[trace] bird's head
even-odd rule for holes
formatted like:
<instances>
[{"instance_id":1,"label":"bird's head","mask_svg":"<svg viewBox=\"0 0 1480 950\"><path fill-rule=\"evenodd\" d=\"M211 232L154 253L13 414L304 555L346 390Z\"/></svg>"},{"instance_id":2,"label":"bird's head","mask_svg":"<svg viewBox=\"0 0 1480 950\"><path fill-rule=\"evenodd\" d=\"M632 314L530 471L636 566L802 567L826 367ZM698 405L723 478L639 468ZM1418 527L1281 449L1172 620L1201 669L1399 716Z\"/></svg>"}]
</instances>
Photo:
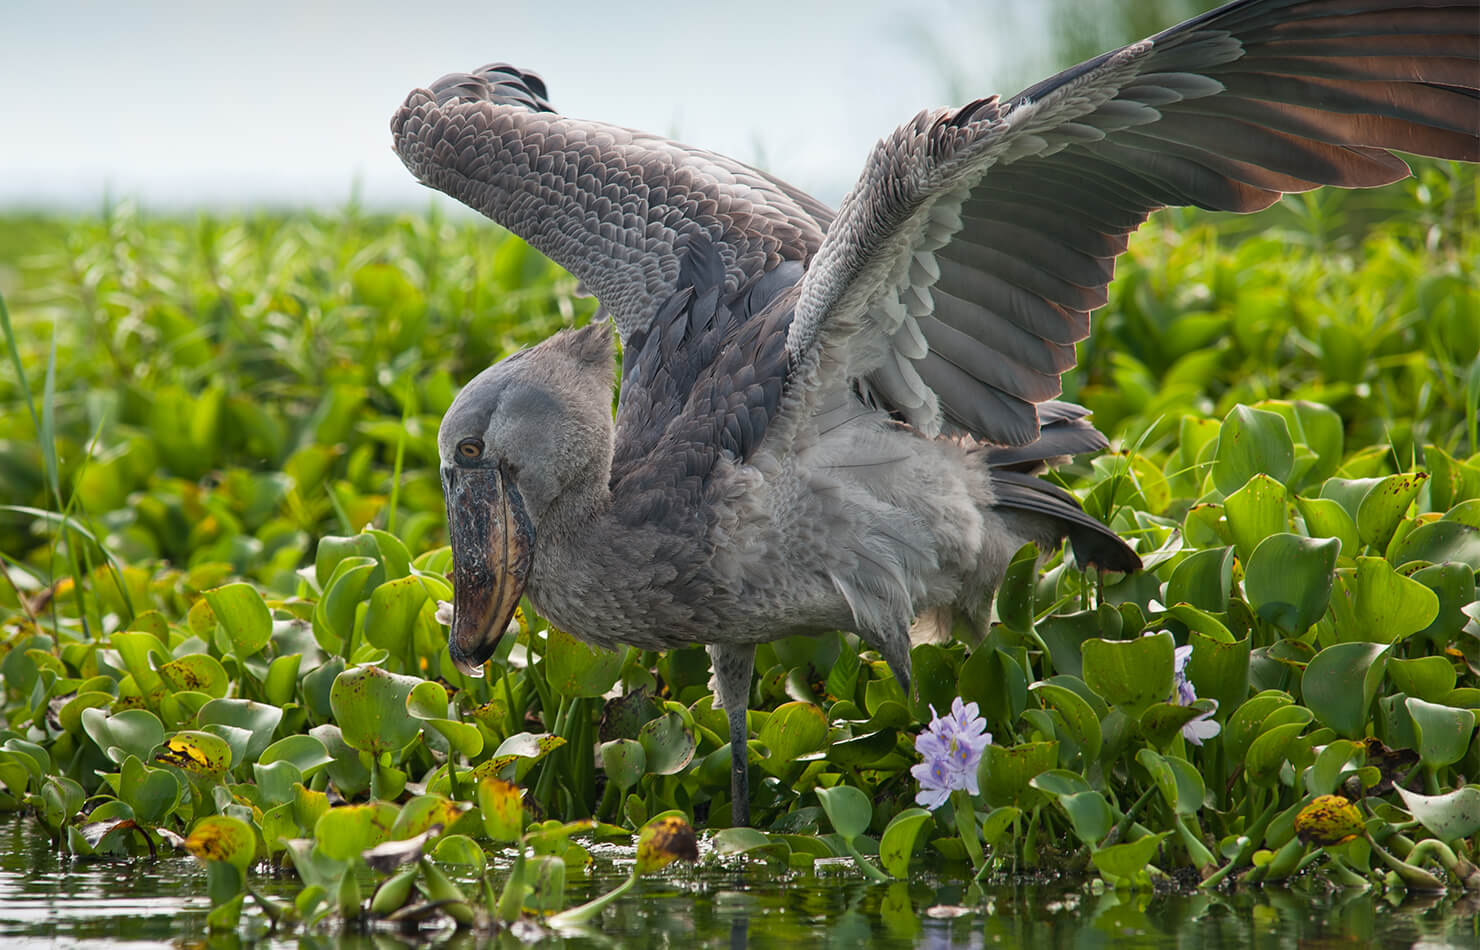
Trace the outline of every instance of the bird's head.
<instances>
[{"instance_id":1,"label":"bird's head","mask_svg":"<svg viewBox=\"0 0 1480 950\"><path fill-rule=\"evenodd\" d=\"M613 358L610 326L605 322L562 332L532 348L511 355L478 375L459 393L441 423L438 442L453 561L454 608L449 647L454 662L466 673L477 675L512 618L532 570L540 522L564 495L604 483L611 465L611 393Z\"/></svg>"}]
</instances>

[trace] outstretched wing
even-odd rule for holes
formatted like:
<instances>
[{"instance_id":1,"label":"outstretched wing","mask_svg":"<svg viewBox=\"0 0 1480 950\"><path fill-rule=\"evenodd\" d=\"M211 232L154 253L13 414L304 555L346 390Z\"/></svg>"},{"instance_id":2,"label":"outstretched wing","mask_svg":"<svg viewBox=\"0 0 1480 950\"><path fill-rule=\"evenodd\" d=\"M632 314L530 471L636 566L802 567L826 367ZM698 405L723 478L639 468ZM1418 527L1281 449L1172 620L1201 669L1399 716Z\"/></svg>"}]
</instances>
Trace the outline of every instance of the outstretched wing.
<instances>
[{"instance_id":1,"label":"outstretched wing","mask_svg":"<svg viewBox=\"0 0 1480 950\"><path fill-rule=\"evenodd\" d=\"M728 158L645 133L555 114L538 75L497 63L467 74L451 74L411 93L391 121L395 151L419 180L452 196L508 228L576 276L612 316L625 342L647 329L654 312L677 291L688 248L698 240L719 256L721 295L731 298L751 281L787 262L805 263L816 251L833 212L812 198L758 170Z\"/></svg>"},{"instance_id":2,"label":"outstretched wing","mask_svg":"<svg viewBox=\"0 0 1480 950\"><path fill-rule=\"evenodd\" d=\"M1246 212L1265 208L1283 194L1322 186L1373 187L1406 177L1409 168L1388 149L1472 161L1480 157L1480 3L1470 0L1238 0L1151 38L1069 69L1005 102L990 97L959 109L925 112L878 144L856 188L846 198L805 276L787 346L793 361L826 378L860 379L876 399L929 433L946 424L1000 444L1024 445L1040 430L1035 405L1060 393L1060 374L1074 363L1074 343L1088 335L1090 312L1104 304L1116 257L1151 211L1170 204Z\"/></svg>"}]
</instances>

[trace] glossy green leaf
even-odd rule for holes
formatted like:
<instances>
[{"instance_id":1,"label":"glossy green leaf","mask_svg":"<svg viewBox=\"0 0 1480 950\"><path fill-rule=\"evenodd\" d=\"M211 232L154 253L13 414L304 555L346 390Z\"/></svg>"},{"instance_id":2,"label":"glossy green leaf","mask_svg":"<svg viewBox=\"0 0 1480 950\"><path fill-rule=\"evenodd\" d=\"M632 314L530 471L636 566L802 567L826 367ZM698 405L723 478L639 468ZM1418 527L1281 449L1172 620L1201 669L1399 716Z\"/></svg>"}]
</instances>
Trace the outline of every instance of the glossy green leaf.
<instances>
[{"instance_id":1,"label":"glossy green leaf","mask_svg":"<svg viewBox=\"0 0 1480 950\"><path fill-rule=\"evenodd\" d=\"M272 618L261 594L249 584L235 583L203 592L205 597L218 621L230 640L236 657L243 658L257 654L269 641L272 631Z\"/></svg>"},{"instance_id":2,"label":"glossy green leaf","mask_svg":"<svg viewBox=\"0 0 1480 950\"><path fill-rule=\"evenodd\" d=\"M1302 680L1303 701L1320 720L1347 738L1357 739L1363 736L1367 719L1367 712L1385 671L1388 647L1377 643L1356 642L1335 644L1321 651L1310 661Z\"/></svg>"},{"instance_id":3,"label":"glossy green leaf","mask_svg":"<svg viewBox=\"0 0 1480 950\"><path fill-rule=\"evenodd\" d=\"M1008 629L1018 632L1028 632L1033 629L1035 608L1034 597L1039 552L1036 545L1029 543L1018 550L1009 562L1000 585L995 604L999 619Z\"/></svg>"},{"instance_id":4,"label":"glossy green leaf","mask_svg":"<svg viewBox=\"0 0 1480 950\"><path fill-rule=\"evenodd\" d=\"M1356 633L1373 642L1387 644L1403 639L1429 625L1438 615L1439 605L1437 595L1423 584L1397 573L1386 560L1375 557L1358 557L1355 575L1339 575L1338 589L1333 596L1342 598L1343 606L1349 606Z\"/></svg>"},{"instance_id":5,"label":"glossy green leaf","mask_svg":"<svg viewBox=\"0 0 1480 950\"><path fill-rule=\"evenodd\" d=\"M872 807L867 796L858 788L846 784L830 788L819 788L815 793L835 831L846 840L856 838L866 832L872 817Z\"/></svg>"},{"instance_id":6,"label":"glossy green leaf","mask_svg":"<svg viewBox=\"0 0 1480 950\"><path fill-rule=\"evenodd\" d=\"M1245 484L1226 498L1224 504L1225 516L1238 556L1247 562L1257 547L1269 537L1288 531L1288 521L1286 515L1286 492L1284 486L1272 477L1261 473L1251 476Z\"/></svg>"},{"instance_id":7,"label":"glossy green leaf","mask_svg":"<svg viewBox=\"0 0 1480 950\"><path fill-rule=\"evenodd\" d=\"M1294 745L1306 727L1305 723L1294 722L1274 726L1265 730L1251 743L1243 761L1245 773L1251 782L1268 787L1277 783L1281 769L1290 757Z\"/></svg>"},{"instance_id":8,"label":"glossy green leaf","mask_svg":"<svg viewBox=\"0 0 1480 950\"><path fill-rule=\"evenodd\" d=\"M828 730L827 718L821 708L811 703L793 702L783 704L774 710L760 729L758 738L770 751L770 755L762 760L762 767L773 775L785 775L798 757L820 750L825 747Z\"/></svg>"},{"instance_id":9,"label":"glossy green leaf","mask_svg":"<svg viewBox=\"0 0 1480 950\"><path fill-rule=\"evenodd\" d=\"M280 708L266 704L242 699L214 699L201 707L197 714L197 722L203 727L212 724L222 724L245 730L250 737L245 752L245 761L255 761L272 742L274 733L282 719L283 714Z\"/></svg>"},{"instance_id":10,"label":"glossy green leaf","mask_svg":"<svg viewBox=\"0 0 1480 950\"><path fill-rule=\"evenodd\" d=\"M1226 609L1232 588L1235 549L1229 545L1195 551L1177 564L1168 580L1165 599L1168 605L1186 603L1206 611L1222 611Z\"/></svg>"},{"instance_id":11,"label":"glossy green leaf","mask_svg":"<svg viewBox=\"0 0 1480 950\"><path fill-rule=\"evenodd\" d=\"M159 675L169 689L176 692L198 692L217 699L224 697L229 689L230 681L227 673L219 661L207 654L197 653L183 656L160 666L158 670Z\"/></svg>"},{"instance_id":12,"label":"glossy green leaf","mask_svg":"<svg viewBox=\"0 0 1480 950\"><path fill-rule=\"evenodd\" d=\"M289 735L270 744L257 759L259 764L268 765L278 761L289 761L307 779L332 760L321 741L313 735L303 734Z\"/></svg>"},{"instance_id":13,"label":"glossy green leaf","mask_svg":"<svg viewBox=\"0 0 1480 950\"><path fill-rule=\"evenodd\" d=\"M627 650L610 650L584 642L554 627L549 630L546 651L546 674L552 689L564 696L573 697L599 697L612 688L620 674Z\"/></svg>"},{"instance_id":14,"label":"glossy green leaf","mask_svg":"<svg viewBox=\"0 0 1480 950\"><path fill-rule=\"evenodd\" d=\"M494 777L487 777L479 782L477 794L485 831L494 841L504 843L516 841L523 835L524 819L522 793L518 786Z\"/></svg>"},{"instance_id":15,"label":"glossy green leaf","mask_svg":"<svg viewBox=\"0 0 1480 950\"><path fill-rule=\"evenodd\" d=\"M411 743L420 732L422 723L406 711L406 700L414 687L421 682L419 678L394 674L375 666L358 666L346 670L336 677L331 688L330 703L345 742L356 749L378 755L383 752L397 752Z\"/></svg>"},{"instance_id":16,"label":"glossy green leaf","mask_svg":"<svg viewBox=\"0 0 1480 950\"><path fill-rule=\"evenodd\" d=\"M1386 662L1386 674L1393 682L1397 691L1430 703L1436 703L1447 697L1457 684L1457 676L1453 663L1444 656L1431 655L1409 659L1393 657Z\"/></svg>"},{"instance_id":17,"label":"glossy green leaf","mask_svg":"<svg viewBox=\"0 0 1480 950\"><path fill-rule=\"evenodd\" d=\"M1174 640L1167 633L1121 641L1091 639L1083 643L1084 681L1111 705L1124 708L1128 715L1137 715L1152 703L1166 699L1172 693L1174 656Z\"/></svg>"},{"instance_id":18,"label":"glossy green leaf","mask_svg":"<svg viewBox=\"0 0 1480 950\"><path fill-rule=\"evenodd\" d=\"M1440 563L1448 561L1467 565L1472 572L1480 570L1480 529L1457 521L1441 520L1421 524L1402 537L1388 553L1388 561L1399 566L1414 562Z\"/></svg>"},{"instance_id":19,"label":"glossy green leaf","mask_svg":"<svg viewBox=\"0 0 1480 950\"><path fill-rule=\"evenodd\" d=\"M1144 874L1166 833L1145 836L1133 842L1113 845L1094 851L1090 857L1096 868L1104 874L1123 881L1133 880Z\"/></svg>"},{"instance_id":20,"label":"glossy green leaf","mask_svg":"<svg viewBox=\"0 0 1480 950\"><path fill-rule=\"evenodd\" d=\"M130 755L121 763L119 788L120 798L129 805L137 821L147 824L160 824L170 815L186 791L174 774L168 770L147 767L138 757Z\"/></svg>"},{"instance_id":21,"label":"glossy green leaf","mask_svg":"<svg viewBox=\"0 0 1480 950\"><path fill-rule=\"evenodd\" d=\"M1271 535L1258 543L1247 563L1244 585L1249 604L1261 618L1292 636L1302 634L1324 614L1330 599L1340 542L1335 539L1318 540L1285 533Z\"/></svg>"},{"instance_id":22,"label":"glossy green leaf","mask_svg":"<svg viewBox=\"0 0 1480 950\"><path fill-rule=\"evenodd\" d=\"M660 717L645 724L639 731L638 740L645 752L648 771L660 775L674 774L683 770L692 761L696 748L696 741L692 730L678 713L670 711Z\"/></svg>"},{"instance_id":23,"label":"glossy green leaf","mask_svg":"<svg viewBox=\"0 0 1480 950\"><path fill-rule=\"evenodd\" d=\"M1197 630L1191 630L1188 635L1189 644L1193 647L1185 672L1198 697L1217 700L1220 721L1246 699L1249 689L1250 641L1249 637L1233 642L1227 642Z\"/></svg>"},{"instance_id":24,"label":"glossy green leaf","mask_svg":"<svg viewBox=\"0 0 1480 950\"><path fill-rule=\"evenodd\" d=\"M989 745L985 748L978 770L979 787L986 802L993 807L1009 805L1022 809L1041 803L1043 794L1029 786L1033 778L1057 766L1059 743L1054 742L1031 742L1009 747Z\"/></svg>"},{"instance_id":25,"label":"glossy green leaf","mask_svg":"<svg viewBox=\"0 0 1480 950\"><path fill-rule=\"evenodd\" d=\"M922 808L914 807L903 810L894 817L885 829L880 839L879 850L880 863L886 872L896 878L907 879L910 859L924 838L922 833L932 820L932 813Z\"/></svg>"},{"instance_id":26,"label":"glossy green leaf","mask_svg":"<svg viewBox=\"0 0 1480 950\"><path fill-rule=\"evenodd\" d=\"M397 817L398 807L387 802L374 802L366 804L336 806L324 812L313 827L313 835L319 849L330 858L341 861L357 860L361 853L385 841Z\"/></svg>"},{"instance_id":27,"label":"glossy green leaf","mask_svg":"<svg viewBox=\"0 0 1480 950\"><path fill-rule=\"evenodd\" d=\"M128 709L111 716L99 708L88 708L81 711L81 721L85 730L101 750L113 761L121 762L130 754L147 761L156 746L164 741L164 728L157 716L144 709Z\"/></svg>"},{"instance_id":28,"label":"glossy green leaf","mask_svg":"<svg viewBox=\"0 0 1480 950\"><path fill-rule=\"evenodd\" d=\"M609 781L614 783L624 793L638 782L647 769L646 756L642 743L629 739L616 739L601 744L599 751L604 770ZM728 756L728 748L720 750Z\"/></svg>"},{"instance_id":29,"label":"glossy green leaf","mask_svg":"<svg viewBox=\"0 0 1480 950\"><path fill-rule=\"evenodd\" d=\"M405 656L413 639L415 623L429 599L421 579L414 576L401 576L376 586L371 593L364 617L364 636L366 641L389 652L393 656Z\"/></svg>"},{"instance_id":30,"label":"glossy green leaf","mask_svg":"<svg viewBox=\"0 0 1480 950\"><path fill-rule=\"evenodd\" d=\"M1361 542L1354 517L1336 500L1329 498L1309 498L1299 497L1295 503L1305 523L1307 534L1313 538L1336 539L1340 544L1339 554L1348 558L1354 558L1359 553Z\"/></svg>"},{"instance_id":31,"label":"glossy green leaf","mask_svg":"<svg viewBox=\"0 0 1480 950\"><path fill-rule=\"evenodd\" d=\"M1033 693L1048 707L1058 713L1064 724L1066 736L1080 748L1086 766L1099 758L1102 745L1102 733L1099 719L1089 702L1069 688L1051 683L1039 682L1032 687Z\"/></svg>"},{"instance_id":32,"label":"glossy green leaf","mask_svg":"<svg viewBox=\"0 0 1480 950\"><path fill-rule=\"evenodd\" d=\"M184 842L184 847L197 858L208 863L224 863L232 866L244 874L256 858L256 837L251 827L239 819L220 815L211 815L203 818L194 825Z\"/></svg>"},{"instance_id":33,"label":"glossy green leaf","mask_svg":"<svg viewBox=\"0 0 1480 950\"><path fill-rule=\"evenodd\" d=\"M1418 735L1418 749L1421 761L1425 767L1432 769L1442 768L1457 762L1464 757L1475 731L1476 715L1474 711L1426 702L1410 696L1405 703Z\"/></svg>"},{"instance_id":34,"label":"glossy green leaf","mask_svg":"<svg viewBox=\"0 0 1480 950\"><path fill-rule=\"evenodd\" d=\"M1212 471L1213 483L1227 497L1242 488L1255 474L1263 474L1282 484L1289 475L1294 465L1294 449L1287 424L1279 415L1245 406L1236 406L1226 416L1221 427Z\"/></svg>"}]
</instances>

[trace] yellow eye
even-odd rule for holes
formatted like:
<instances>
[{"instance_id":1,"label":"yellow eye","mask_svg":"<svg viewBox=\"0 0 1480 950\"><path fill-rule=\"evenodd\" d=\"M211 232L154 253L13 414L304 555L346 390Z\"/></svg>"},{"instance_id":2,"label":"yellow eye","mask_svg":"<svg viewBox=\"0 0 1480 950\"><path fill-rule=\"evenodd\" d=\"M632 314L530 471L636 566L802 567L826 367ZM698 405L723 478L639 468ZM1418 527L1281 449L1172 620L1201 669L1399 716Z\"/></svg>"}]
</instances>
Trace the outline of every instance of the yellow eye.
<instances>
[{"instance_id":1,"label":"yellow eye","mask_svg":"<svg viewBox=\"0 0 1480 950\"><path fill-rule=\"evenodd\" d=\"M474 438L466 439L459 443L457 449L460 455L466 459L476 459L480 458L483 452L483 443L479 440Z\"/></svg>"}]
</instances>

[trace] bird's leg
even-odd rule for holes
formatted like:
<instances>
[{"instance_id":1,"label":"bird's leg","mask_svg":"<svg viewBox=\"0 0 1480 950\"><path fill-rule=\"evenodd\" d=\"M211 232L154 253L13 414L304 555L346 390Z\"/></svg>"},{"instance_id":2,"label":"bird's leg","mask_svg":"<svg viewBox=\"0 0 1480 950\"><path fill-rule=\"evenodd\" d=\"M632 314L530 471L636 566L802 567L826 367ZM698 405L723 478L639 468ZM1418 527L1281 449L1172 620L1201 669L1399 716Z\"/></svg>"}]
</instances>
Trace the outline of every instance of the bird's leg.
<instances>
[{"instance_id":1,"label":"bird's leg","mask_svg":"<svg viewBox=\"0 0 1480 950\"><path fill-rule=\"evenodd\" d=\"M712 644L707 648L711 658L716 689L721 703L727 712L731 745L732 811L732 825L737 826L749 826L747 715L750 682L754 663L754 645Z\"/></svg>"}]
</instances>

